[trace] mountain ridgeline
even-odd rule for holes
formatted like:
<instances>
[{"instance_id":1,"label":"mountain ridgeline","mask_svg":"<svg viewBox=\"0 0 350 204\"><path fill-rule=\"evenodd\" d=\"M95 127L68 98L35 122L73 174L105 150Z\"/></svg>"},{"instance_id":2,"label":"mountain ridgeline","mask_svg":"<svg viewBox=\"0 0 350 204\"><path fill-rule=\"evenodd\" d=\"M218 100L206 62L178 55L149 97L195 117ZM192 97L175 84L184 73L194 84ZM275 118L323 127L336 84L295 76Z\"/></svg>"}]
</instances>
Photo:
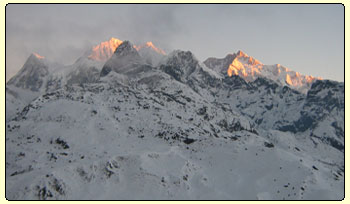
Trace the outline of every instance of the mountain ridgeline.
<instances>
[{"instance_id":1,"label":"mountain ridgeline","mask_svg":"<svg viewBox=\"0 0 350 204\"><path fill-rule=\"evenodd\" d=\"M6 197L11 200L22 199L112 199L116 200L131 199L221 199L238 200L265 199L270 200L322 199L341 200L344 196L344 150L345 124L344 83L302 75L278 64L274 65L265 65L241 51L228 55L222 59L210 58L201 63L190 51L175 50L168 54L148 42L144 45L134 45L130 42L112 38L87 52L72 65L63 65L51 62L38 55L31 55L21 69L6 85Z\"/></svg>"}]
</instances>

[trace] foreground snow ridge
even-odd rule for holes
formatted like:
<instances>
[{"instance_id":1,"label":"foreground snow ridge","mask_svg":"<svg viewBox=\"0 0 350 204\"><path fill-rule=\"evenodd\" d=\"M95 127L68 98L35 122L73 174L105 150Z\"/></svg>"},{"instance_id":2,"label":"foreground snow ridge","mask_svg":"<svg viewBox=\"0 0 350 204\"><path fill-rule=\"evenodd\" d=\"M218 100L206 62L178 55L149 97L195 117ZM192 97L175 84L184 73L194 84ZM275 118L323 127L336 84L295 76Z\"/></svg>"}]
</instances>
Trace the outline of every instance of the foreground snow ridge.
<instances>
[{"instance_id":1,"label":"foreground snow ridge","mask_svg":"<svg viewBox=\"0 0 350 204\"><path fill-rule=\"evenodd\" d=\"M31 55L17 74L6 84L6 198L10 200L342 200L344 196L344 83L305 76L279 65L265 65L241 51L227 55L224 59L210 58L201 63L191 51L176 50L167 54L150 41L140 46L126 40L112 38L90 49L72 65L62 65L48 60L38 54Z\"/></svg>"}]
</instances>

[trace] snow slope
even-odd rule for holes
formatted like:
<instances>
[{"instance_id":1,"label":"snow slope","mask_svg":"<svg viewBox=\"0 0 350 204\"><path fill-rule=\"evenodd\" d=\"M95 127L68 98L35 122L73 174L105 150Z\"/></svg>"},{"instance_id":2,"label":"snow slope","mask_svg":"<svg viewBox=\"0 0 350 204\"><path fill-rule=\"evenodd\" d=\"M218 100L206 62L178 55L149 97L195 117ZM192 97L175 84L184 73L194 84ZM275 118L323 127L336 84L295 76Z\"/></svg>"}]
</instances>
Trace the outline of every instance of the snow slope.
<instances>
[{"instance_id":1,"label":"snow slope","mask_svg":"<svg viewBox=\"0 0 350 204\"><path fill-rule=\"evenodd\" d=\"M92 70L93 74L77 74L85 77L77 83L70 83L38 94L24 105L15 101L26 97L18 89L8 86L6 102L10 113L6 119L6 198L12 200L135 200L209 200L342 200L344 195L344 83L325 80L316 80L305 94L265 77L248 80L237 75L226 76L214 69L212 64L231 64L233 56L228 56L225 62L217 60L211 64L199 62L192 52L177 50L161 59L158 66L148 62L130 42L124 40L100 69ZM98 72L98 80L93 78Z\"/></svg>"},{"instance_id":2,"label":"snow slope","mask_svg":"<svg viewBox=\"0 0 350 204\"><path fill-rule=\"evenodd\" d=\"M341 199L343 179L335 180L335 176L343 178L336 167L322 163L317 154L328 147L323 145L312 155L308 145L298 142L291 133L272 132L277 141L260 136L252 131L250 124L242 117L206 102L191 91L180 93L167 91L163 94L160 90L131 90L126 87L113 87L105 84L92 86L74 87L70 91L62 90L53 94L48 94L34 101L27 112L22 112L21 116L7 124L7 150L6 154L7 182L7 198L12 199ZM335 159L339 155L337 151L328 149ZM220 127L221 121L228 122L228 128ZM182 86L174 82L174 89ZM191 96L191 103L183 98ZM268 147L271 142L275 147Z\"/></svg>"}]
</instances>

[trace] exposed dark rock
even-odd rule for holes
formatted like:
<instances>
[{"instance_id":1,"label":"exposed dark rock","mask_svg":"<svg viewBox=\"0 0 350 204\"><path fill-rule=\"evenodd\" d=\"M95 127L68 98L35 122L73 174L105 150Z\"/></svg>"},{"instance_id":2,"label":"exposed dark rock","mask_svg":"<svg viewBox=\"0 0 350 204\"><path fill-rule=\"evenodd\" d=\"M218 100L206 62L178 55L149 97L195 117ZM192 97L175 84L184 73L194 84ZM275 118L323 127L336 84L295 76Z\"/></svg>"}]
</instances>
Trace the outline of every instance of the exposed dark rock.
<instances>
[{"instance_id":1,"label":"exposed dark rock","mask_svg":"<svg viewBox=\"0 0 350 204\"><path fill-rule=\"evenodd\" d=\"M264 142L264 146L269 148L273 148L274 146L274 144L272 143Z\"/></svg>"},{"instance_id":2,"label":"exposed dark rock","mask_svg":"<svg viewBox=\"0 0 350 204\"><path fill-rule=\"evenodd\" d=\"M186 139L182 141L186 144L190 144L196 141L195 139L190 138L186 138Z\"/></svg>"}]
</instances>

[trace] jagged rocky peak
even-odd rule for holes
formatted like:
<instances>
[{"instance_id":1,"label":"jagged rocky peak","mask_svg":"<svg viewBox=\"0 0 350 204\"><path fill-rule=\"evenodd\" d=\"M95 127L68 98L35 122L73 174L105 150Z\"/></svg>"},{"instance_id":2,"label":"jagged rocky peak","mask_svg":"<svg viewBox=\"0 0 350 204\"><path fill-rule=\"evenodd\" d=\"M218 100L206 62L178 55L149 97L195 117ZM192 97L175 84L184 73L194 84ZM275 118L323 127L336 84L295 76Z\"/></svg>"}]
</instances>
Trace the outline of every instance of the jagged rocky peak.
<instances>
[{"instance_id":1,"label":"jagged rocky peak","mask_svg":"<svg viewBox=\"0 0 350 204\"><path fill-rule=\"evenodd\" d=\"M165 62L161 65L161 69L167 73L168 74L174 77L176 80L181 81L185 81L188 77L190 75L197 69L200 67L199 62L193 54L189 51L186 51L176 50L169 54L169 55L165 60Z\"/></svg>"},{"instance_id":2,"label":"jagged rocky peak","mask_svg":"<svg viewBox=\"0 0 350 204\"><path fill-rule=\"evenodd\" d=\"M263 69L263 64L257 60L249 56L245 53L243 51L239 50L236 55L236 56L228 68L227 71L228 76L237 75L241 76L250 81L254 80L255 79L254 75L260 74L262 67Z\"/></svg>"},{"instance_id":3,"label":"jagged rocky peak","mask_svg":"<svg viewBox=\"0 0 350 204\"><path fill-rule=\"evenodd\" d=\"M238 57L249 57L247 54L240 50L239 49L236 55Z\"/></svg>"},{"instance_id":4,"label":"jagged rocky peak","mask_svg":"<svg viewBox=\"0 0 350 204\"><path fill-rule=\"evenodd\" d=\"M140 45L134 45L134 47L139 53L141 57L145 60L147 64L154 66L158 66L161 61L166 55L165 51L160 48L156 47L153 43L149 41L144 44Z\"/></svg>"},{"instance_id":5,"label":"jagged rocky peak","mask_svg":"<svg viewBox=\"0 0 350 204\"><path fill-rule=\"evenodd\" d=\"M28 89L32 91L39 91L45 81L45 76L46 78L49 73L48 66L46 62L45 60L44 62L44 57L36 53L32 53L28 58L27 60L19 72L13 77L9 80L7 84L9 85L13 85L19 88Z\"/></svg>"},{"instance_id":6,"label":"jagged rocky peak","mask_svg":"<svg viewBox=\"0 0 350 204\"><path fill-rule=\"evenodd\" d=\"M27 59L25 63L25 64L29 65L30 64L41 64L45 63L45 57L40 55L36 53L31 53L29 57Z\"/></svg>"},{"instance_id":7,"label":"jagged rocky peak","mask_svg":"<svg viewBox=\"0 0 350 204\"><path fill-rule=\"evenodd\" d=\"M166 64L168 65L175 66L194 66L198 65L199 62L193 54L193 53L189 51L176 50L172 52L166 60Z\"/></svg>"},{"instance_id":8,"label":"jagged rocky peak","mask_svg":"<svg viewBox=\"0 0 350 204\"><path fill-rule=\"evenodd\" d=\"M157 47L150 41L146 42L145 44L137 46L138 45L134 45L134 47L137 51L141 52L140 51L149 49L152 50L157 53L161 55L166 55L166 52L160 48Z\"/></svg>"},{"instance_id":9,"label":"jagged rocky peak","mask_svg":"<svg viewBox=\"0 0 350 204\"><path fill-rule=\"evenodd\" d=\"M129 41L125 41L115 50L114 55L120 56L135 55L139 55L137 50L134 48L133 44Z\"/></svg>"},{"instance_id":10,"label":"jagged rocky peak","mask_svg":"<svg viewBox=\"0 0 350 204\"><path fill-rule=\"evenodd\" d=\"M239 50L236 55L236 59L240 59L250 65L262 65L262 63L254 58L250 56L249 56L245 53L243 51Z\"/></svg>"},{"instance_id":11,"label":"jagged rocky peak","mask_svg":"<svg viewBox=\"0 0 350 204\"><path fill-rule=\"evenodd\" d=\"M226 74L231 77L233 75L238 75L242 77L242 76L249 79L247 80L252 80L252 77L248 76L251 75L255 76L254 75L259 71L258 69L261 69L263 64L259 61L254 58L249 56L244 52L240 50L237 53L229 54L224 58L217 58L211 57L204 61L204 64L208 67L220 73ZM259 68L257 69L247 70L245 66L255 66Z\"/></svg>"},{"instance_id":12,"label":"jagged rocky peak","mask_svg":"<svg viewBox=\"0 0 350 204\"><path fill-rule=\"evenodd\" d=\"M271 65L265 65L258 60L240 50L236 53L227 55L226 57L221 59L215 58L209 58L203 63L208 67L230 77L236 75L241 77L247 81L253 81L260 77L268 78L284 86L288 86L292 88L301 92L306 93L311 86L312 83L316 80L321 80L321 78L311 76L303 75L297 72L291 70L279 64Z\"/></svg>"},{"instance_id":13,"label":"jagged rocky peak","mask_svg":"<svg viewBox=\"0 0 350 204\"><path fill-rule=\"evenodd\" d=\"M47 62L46 61L44 57L36 53L32 53L27 59L21 70L17 73L20 74L20 73L35 72L42 72L42 74L47 74L48 70Z\"/></svg>"},{"instance_id":14,"label":"jagged rocky peak","mask_svg":"<svg viewBox=\"0 0 350 204\"><path fill-rule=\"evenodd\" d=\"M126 73L130 71L136 64L142 64L145 62L144 61L141 57L138 52L134 47L132 43L128 41L124 41L115 51L111 58L106 62L101 71L100 75L101 77L105 76L112 71L119 73Z\"/></svg>"},{"instance_id":15,"label":"jagged rocky peak","mask_svg":"<svg viewBox=\"0 0 350 204\"><path fill-rule=\"evenodd\" d=\"M112 37L107 41L102 42L99 44L95 46L90 50L85 55L88 59L101 62L105 62L110 58L111 58L114 53L118 47L122 44L123 44L123 41L117 38ZM132 45L132 47L136 49L142 57L149 61L153 65L158 63L162 57L166 55L165 51L160 48L155 46L151 41L145 42L147 43L136 45ZM132 50L130 46L126 44L124 44L124 50L127 46L130 52Z\"/></svg>"},{"instance_id":16,"label":"jagged rocky peak","mask_svg":"<svg viewBox=\"0 0 350 204\"><path fill-rule=\"evenodd\" d=\"M33 53L29 56L31 57L35 57L35 58L40 60L45 58L45 57L40 55L37 53Z\"/></svg>"},{"instance_id":17,"label":"jagged rocky peak","mask_svg":"<svg viewBox=\"0 0 350 204\"><path fill-rule=\"evenodd\" d=\"M117 48L118 47L123 43L123 41L113 37L106 41L100 43L100 44L93 47L91 53L88 57L90 59L97 61L105 61L109 59L113 54Z\"/></svg>"}]
</instances>

